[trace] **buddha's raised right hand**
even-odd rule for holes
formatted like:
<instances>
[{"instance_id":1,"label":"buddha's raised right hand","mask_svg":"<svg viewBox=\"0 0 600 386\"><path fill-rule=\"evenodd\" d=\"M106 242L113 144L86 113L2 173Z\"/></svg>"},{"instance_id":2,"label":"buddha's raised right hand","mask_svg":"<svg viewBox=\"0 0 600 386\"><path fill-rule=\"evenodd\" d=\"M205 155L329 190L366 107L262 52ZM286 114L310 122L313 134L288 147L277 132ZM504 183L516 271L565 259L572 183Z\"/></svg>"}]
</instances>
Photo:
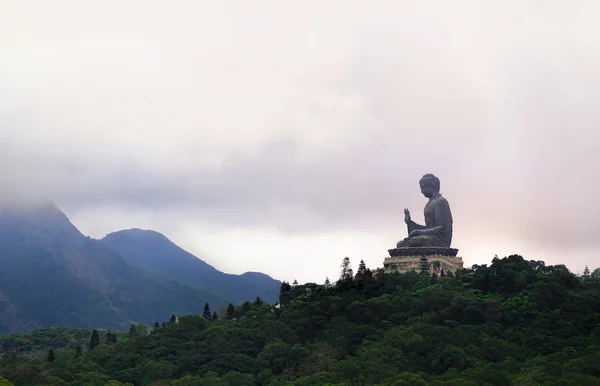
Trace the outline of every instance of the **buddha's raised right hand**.
<instances>
[{"instance_id":1,"label":"buddha's raised right hand","mask_svg":"<svg viewBox=\"0 0 600 386\"><path fill-rule=\"evenodd\" d=\"M411 220L411 218L410 213L408 209L404 209L405 217L405 223L408 224Z\"/></svg>"}]
</instances>

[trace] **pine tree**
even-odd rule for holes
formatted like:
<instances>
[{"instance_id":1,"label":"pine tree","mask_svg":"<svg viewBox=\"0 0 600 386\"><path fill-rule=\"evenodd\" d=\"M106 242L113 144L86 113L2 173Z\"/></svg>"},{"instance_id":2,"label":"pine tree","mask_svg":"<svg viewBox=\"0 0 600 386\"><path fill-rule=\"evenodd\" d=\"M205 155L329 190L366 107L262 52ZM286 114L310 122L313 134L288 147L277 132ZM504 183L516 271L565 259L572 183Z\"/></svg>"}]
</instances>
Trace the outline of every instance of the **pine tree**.
<instances>
[{"instance_id":1,"label":"pine tree","mask_svg":"<svg viewBox=\"0 0 600 386\"><path fill-rule=\"evenodd\" d=\"M47 360L49 362L54 362L56 358L55 353L53 349L50 349L48 353Z\"/></svg>"},{"instance_id":2,"label":"pine tree","mask_svg":"<svg viewBox=\"0 0 600 386\"><path fill-rule=\"evenodd\" d=\"M353 271L351 267L350 259L347 257L345 257L341 265L340 280L342 282L352 282L353 280Z\"/></svg>"},{"instance_id":3,"label":"pine tree","mask_svg":"<svg viewBox=\"0 0 600 386\"><path fill-rule=\"evenodd\" d=\"M176 316L174 315L172 315L169 322L172 324L174 324L176 321Z\"/></svg>"},{"instance_id":4,"label":"pine tree","mask_svg":"<svg viewBox=\"0 0 600 386\"><path fill-rule=\"evenodd\" d=\"M77 357L81 357L82 355L82 349L81 345L77 345L75 351L75 356Z\"/></svg>"},{"instance_id":5,"label":"pine tree","mask_svg":"<svg viewBox=\"0 0 600 386\"><path fill-rule=\"evenodd\" d=\"M286 294L290 292L292 288L290 284L288 282L284 281L283 281L280 287L279 300L280 303L284 303L286 296Z\"/></svg>"},{"instance_id":6,"label":"pine tree","mask_svg":"<svg viewBox=\"0 0 600 386\"><path fill-rule=\"evenodd\" d=\"M583 273L583 278L589 278L590 276L590 271L587 265L586 265L584 270Z\"/></svg>"},{"instance_id":7,"label":"pine tree","mask_svg":"<svg viewBox=\"0 0 600 386\"><path fill-rule=\"evenodd\" d=\"M111 344L116 344L117 342L117 337L116 333L112 333L111 338Z\"/></svg>"},{"instance_id":8,"label":"pine tree","mask_svg":"<svg viewBox=\"0 0 600 386\"><path fill-rule=\"evenodd\" d=\"M157 320L154 324L154 329L156 329L160 328L160 325L158 321Z\"/></svg>"},{"instance_id":9,"label":"pine tree","mask_svg":"<svg viewBox=\"0 0 600 386\"><path fill-rule=\"evenodd\" d=\"M257 296L254 302L255 307L256 306L260 306L263 302L261 298Z\"/></svg>"},{"instance_id":10,"label":"pine tree","mask_svg":"<svg viewBox=\"0 0 600 386\"><path fill-rule=\"evenodd\" d=\"M355 276L355 279L360 282L363 282L367 275L367 269L364 260L361 260L359 264L359 266Z\"/></svg>"},{"instance_id":11,"label":"pine tree","mask_svg":"<svg viewBox=\"0 0 600 386\"><path fill-rule=\"evenodd\" d=\"M137 327L135 325L131 325L130 327L129 334L131 336L133 336L137 334Z\"/></svg>"},{"instance_id":12,"label":"pine tree","mask_svg":"<svg viewBox=\"0 0 600 386\"><path fill-rule=\"evenodd\" d=\"M161 325L162 328L165 328L166 326L166 322L163 322Z\"/></svg>"},{"instance_id":13,"label":"pine tree","mask_svg":"<svg viewBox=\"0 0 600 386\"><path fill-rule=\"evenodd\" d=\"M328 277L326 277L324 285L326 286L324 287L330 287L331 285L330 281Z\"/></svg>"},{"instance_id":14,"label":"pine tree","mask_svg":"<svg viewBox=\"0 0 600 386\"><path fill-rule=\"evenodd\" d=\"M298 280L294 280L292 284L292 287L297 287L299 285L297 281Z\"/></svg>"},{"instance_id":15,"label":"pine tree","mask_svg":"<svg viewBox=\"0 0 600 386\"><path fill-rule=\"evenodd\" d=\"M419 269L421 273L425 274L429 274L430 269L429 267L429 263L426 257L421 257L419 264Z\"/></svg>"},{"instance_id":16,"label":"pine tree","mask_svg":"<svg viewBox=\"0 0 600 386\"><path fill-rule=\"evenodd\" d=\"M226 319L231 319L234 317L235 311L235 307L230 303L227 307L224 317Z\"/></svg>"},{"instance_id":17,"label":"pine tree","mask_svg":"<svg viewBox=\"0 0 600 386\"><path fill-rule=\"evenodd\" d=\"M205 303L203 314L204 318L207 318L205 319L210 320L212 315L208 303Z\"/></svg>"},{"instance_id":18,"label":"pine tree","mask_svg":"<svg viewBox=\"0 0 600 386\"><path fill-rule=\"evenodd\" d=\"M216 310L215 312L213 312L212 316L212 320L215 321L219 318L218 317Z\"/></svg>"},{"instance_id":19,"label":"pine tree","mask_svg":"<svg viewBox=\"0 0 600 386\"><path fill-rule=\"evenodd\" d=\"M228 319L232 319L235 315L235 309L233 305L233 304L230 303L227 308L225 317Z\"/></svg>"},{"instance_id":20,"label":"pine tree","mask_svg":"<svg viewBox=\"0 0 600 386\"><path fill-rule=\"evenodd\" d=\"M112 333L108 332L106 335L105 340L105 344L109 345L112 344Z\"/></svg>"},{"instance_id":21,"label":"pine tree","mask_svg":"<svg viewBox=\"0 0 600 386\"><path fill-rule=\"evenodd\" d=\"M98 332L96 329L94 329L91 336L89 344L89 349L92 350L96 348L100 343L100 340Z\"/></svg>"}]
</instances>

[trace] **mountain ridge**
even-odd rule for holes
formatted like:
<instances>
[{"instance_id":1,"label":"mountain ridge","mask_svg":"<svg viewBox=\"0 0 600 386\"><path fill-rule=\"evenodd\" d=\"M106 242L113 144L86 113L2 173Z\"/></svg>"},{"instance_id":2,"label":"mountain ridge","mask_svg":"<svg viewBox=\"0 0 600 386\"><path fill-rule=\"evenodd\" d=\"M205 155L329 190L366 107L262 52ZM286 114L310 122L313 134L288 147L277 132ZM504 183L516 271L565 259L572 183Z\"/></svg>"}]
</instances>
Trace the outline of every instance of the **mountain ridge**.
<instances>
[{"instance_id":1,"label":"mountain ridge","mask_svg":"<svg viewBox=\"0 0 600 386\"><path fill-rule=\"evenodd\" d=\"M231 274L220 271L196 256L180 247L161 233L153 230L145 230L138 228L132 228L110 233L98 241L119 252L128 259L141 266L168 274L184 282L210 288L233 298L237 304L259 297L265 301L276 302L278 298L281 282L264 273L251 271L240 274Z\"/></svg>"},{"instance_id":2,"label":"mountain ridge","mask_svg":"<svg viewBox=\"0 0 600 386\"><path fill-rule=\"evenodd\" d=\"M82 234L61 210L49 200L42 203L15 205L0 204L0 262L3 268L0 272L0 332L6 333L30 330L36 328L62 325L74 327L115 329L126 330L130 324L139 322L150 324L157 320L167 319L173 314L201 313L205 302L216 308L235 302L232 298L196 284L184 283L166 274L146 269L135 264L110 247Z\"/></svg>"}]
</instances>

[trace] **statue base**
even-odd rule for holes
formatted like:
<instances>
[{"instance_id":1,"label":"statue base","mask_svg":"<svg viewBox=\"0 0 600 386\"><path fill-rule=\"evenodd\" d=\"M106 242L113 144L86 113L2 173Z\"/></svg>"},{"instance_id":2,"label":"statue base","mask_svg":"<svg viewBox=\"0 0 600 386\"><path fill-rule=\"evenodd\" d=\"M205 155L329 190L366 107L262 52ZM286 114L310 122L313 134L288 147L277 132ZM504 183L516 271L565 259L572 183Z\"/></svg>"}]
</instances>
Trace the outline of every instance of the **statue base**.
<instances>
[{"instance_id":1,"label":"statue base","mask_svg":"<svg viewBox=\"0 0 600 386\"><path fill-rule=\"evenodd\" d=\"M430 255L415 255L411 256L399 256L385 257L383 267L386 273L396 272L405 273L414 270L420 273L421 265L421 260L424 256L428 261L430 273L441 275L442 268L445 273L453 272L459 269L463 268L463 261L461 257L452 256Z\"/></svg>"},{"instance_id":2,"label":"statue base","mask_svg":"<svg viewBox=\"0 0 600 386\"><path fill-rule=\"evenodd\" d=\"M454 257L458 254L458 249L441 247L406 247L404 248L397 248L389 249L388 251L391 257L408 256L443 256Z\"/></svg>"}]
</instances>

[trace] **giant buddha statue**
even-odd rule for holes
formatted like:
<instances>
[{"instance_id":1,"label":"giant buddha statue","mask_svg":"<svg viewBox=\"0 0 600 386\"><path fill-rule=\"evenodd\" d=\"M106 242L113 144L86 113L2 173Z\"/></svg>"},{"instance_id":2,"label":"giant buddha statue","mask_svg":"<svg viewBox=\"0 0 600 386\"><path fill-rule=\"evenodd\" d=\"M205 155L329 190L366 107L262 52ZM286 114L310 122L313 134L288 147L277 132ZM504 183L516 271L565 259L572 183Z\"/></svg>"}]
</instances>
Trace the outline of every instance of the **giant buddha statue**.
<instances>
[{"instance_id":1,"label":"giant buddha statue","mask_svg":"<svg viewBox=\"0 0 600 386\"><path fill-rule=\"evenodd\" d=\"M418 254L437 254L449 256L456 256L457 250L450 248L453 228L453 221L449 203L440 193L440 182L438 178L432 174L425 174L419 182L422 194L429 199L424 209L425 225L418 224L412 220L409 209L404 209L405 219L408 229L408 236L402 240L398 241L397 248L389 251L392 256L402 256Z\"/></svg>"}]
</instances>

